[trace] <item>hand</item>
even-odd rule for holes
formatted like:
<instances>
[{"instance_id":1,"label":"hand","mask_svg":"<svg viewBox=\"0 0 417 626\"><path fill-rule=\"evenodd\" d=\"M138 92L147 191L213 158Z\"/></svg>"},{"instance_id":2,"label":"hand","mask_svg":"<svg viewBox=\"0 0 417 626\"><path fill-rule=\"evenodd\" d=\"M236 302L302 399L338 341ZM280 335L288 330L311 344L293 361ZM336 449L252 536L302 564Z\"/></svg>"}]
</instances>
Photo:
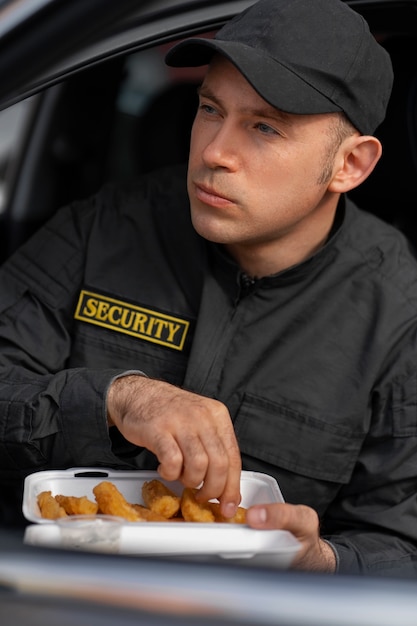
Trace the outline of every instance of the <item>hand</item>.
<instances>
[{"instance_id":1,"label":"hand","mask_svg":"<svg viewBox=\"0 0 417 626\"><path fill-rule=\"evenodd\" d=\"M214 498L219 498L223 515L233 517L240 502L240 487L241 457L228 410L221 402L183 390L168 383L136 375L129 375L115 380L110 387L107 398L108 424L115 425L127 440L153 452L159 460L158 473L166 480L180 480L185 486L196 487L203 483L197 497L202 502Z\"/></svg>"},{"instance_id":2,"label":"hand","mask_svg":"<svg viewBox=\"0 0 417 626\"><path fill-rule=\"evenodd\" d=\"M312 508L302 505L293 505L286 503L276 503L278 504L257 505L248 509L246 517L248 525L257 529L277 529L288 530L301 542L301 549L292 564L292 568L312 571L335 572L336 568L336 556L330 545L319 537L319 520L317 514Z\"/></svg>"}]
</instances>

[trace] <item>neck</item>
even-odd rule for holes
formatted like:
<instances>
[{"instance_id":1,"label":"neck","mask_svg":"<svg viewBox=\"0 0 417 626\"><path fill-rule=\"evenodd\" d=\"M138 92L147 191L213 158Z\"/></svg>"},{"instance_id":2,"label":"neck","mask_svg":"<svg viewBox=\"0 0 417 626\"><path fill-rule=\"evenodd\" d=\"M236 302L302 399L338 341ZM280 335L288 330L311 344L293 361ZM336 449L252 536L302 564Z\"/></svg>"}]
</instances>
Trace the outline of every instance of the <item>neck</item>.
<instances>
[{"instance_id":1,"label":"neck","mask_svg":"<svg viewBox=\"0 0 417 626\"><path fill-rule=\"evenodd\" d=\"M269 241L251 243L227 244L226 248L244 272L249 276L259 278L281 272L306 260L323 247L329 237L335 218L337 202L327 208L321 215L319 219L314 214L313 219L305 219L288 231Z\"/></svg>"}]
</instances>

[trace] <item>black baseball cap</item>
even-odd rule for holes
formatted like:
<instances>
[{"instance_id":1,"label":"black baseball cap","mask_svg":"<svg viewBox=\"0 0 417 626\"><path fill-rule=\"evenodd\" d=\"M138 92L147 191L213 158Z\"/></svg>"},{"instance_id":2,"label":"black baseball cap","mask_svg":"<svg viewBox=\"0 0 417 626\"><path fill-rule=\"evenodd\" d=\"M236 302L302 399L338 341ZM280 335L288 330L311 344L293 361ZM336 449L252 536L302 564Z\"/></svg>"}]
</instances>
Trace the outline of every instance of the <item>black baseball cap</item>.
<instances>
[{"instance_id":1,"label":"black baseball cap","mask_svg":"<svg viewBox=\"0 0 417 626\"><path fill-rule=\"evenodd\" d=\"M165 63L174 67L195 67L207 64L217 51L232 62L264 100L280 110L297 114L310 114L343 111L355 127L363 134L372 134L384 118L393 83L393 72L389 55L372 34L367 23L359 13L340 0L259 0L234 18L218 31L214 39L192 38L179 43L168 52Z\"/></svg>"}]
</instances>

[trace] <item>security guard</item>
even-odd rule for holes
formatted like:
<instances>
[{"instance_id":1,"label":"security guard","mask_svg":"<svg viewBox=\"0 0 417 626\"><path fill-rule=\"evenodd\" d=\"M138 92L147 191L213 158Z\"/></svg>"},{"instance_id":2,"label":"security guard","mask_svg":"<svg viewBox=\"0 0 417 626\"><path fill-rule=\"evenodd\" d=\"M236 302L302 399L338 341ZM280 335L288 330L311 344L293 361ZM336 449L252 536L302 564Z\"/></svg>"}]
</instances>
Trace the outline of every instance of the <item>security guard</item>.
<instances>
[{"instance_id":1,"label":"security guard","mask_svg":"<svg viewBox=\"0 0 417 626\"><path fill-rule=\"evenodd\" d=\"M378 574L414 572L417 553L417 393L416 374L417 320L417 266L401 233L355 207L344 194L367 178L381 155L381 144L372 134L384 117L393 79L388 55L375 41L362 17L338 0L261 0L223 28L213 40L189 40L172 49L166 61L172 65L209 64L192 133L189 166L154 173L126 188L107 186L93 198L64 208L4 265L0 274L0 464L4 482L41 469L86 466L159 469L162 477L196 487L202 480L201 499L219 497L224 514L231 517L238 505L240 468L268 473L277 479L287 503L252 507L247 522L255 528L284 528L296 534L302 546L293 566L307 569Z\"/></svg>"}]
</instances>

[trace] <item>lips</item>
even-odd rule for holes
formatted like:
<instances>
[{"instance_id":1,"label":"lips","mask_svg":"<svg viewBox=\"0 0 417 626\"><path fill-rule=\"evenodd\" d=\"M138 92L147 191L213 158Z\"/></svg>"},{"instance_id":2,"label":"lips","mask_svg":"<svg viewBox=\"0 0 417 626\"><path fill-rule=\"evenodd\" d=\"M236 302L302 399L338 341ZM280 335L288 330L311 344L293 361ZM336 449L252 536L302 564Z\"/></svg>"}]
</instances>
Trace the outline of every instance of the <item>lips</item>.
<instances>
[{"instance_id":1,"label":"lips","mask_svg":"<svg viewBox=\"0 0 417 626\"><path fill-rule=\"evenodd\" d=\"M229 205L233 203L233 201L221 193L213 187L204 184L198 183L194 183L195 194L197 199L206 204L213 206L224 206Z\"/></svg>"}]
</instances>

